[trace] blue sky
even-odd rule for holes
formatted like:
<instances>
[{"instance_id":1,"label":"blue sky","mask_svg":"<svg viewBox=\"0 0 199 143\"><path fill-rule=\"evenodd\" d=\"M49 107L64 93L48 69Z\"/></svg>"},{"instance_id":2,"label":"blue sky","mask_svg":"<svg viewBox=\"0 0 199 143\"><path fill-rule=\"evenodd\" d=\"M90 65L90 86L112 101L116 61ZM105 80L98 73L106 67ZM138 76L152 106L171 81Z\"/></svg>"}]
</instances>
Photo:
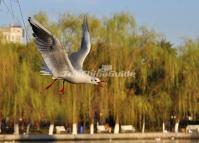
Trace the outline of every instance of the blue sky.
<instances>
[{"instance_id":1,"label":"blue sky","mask_svg":"<svg viewBox=\"0 0 199 143\"><path fill-rule=\"evenodd\" d=\"M49 14L52 19L56 19L59 15L65 12L68 12L76 14L83 13L88 13L100 17L113 15L114 13L123 12L128 12L132 14L135 18L139 27L143 25L153 29L161 33L165 34L166 38L176 45L180 44L184 38L192 38L194 39L199 38L199 0L20 0L21 5L23 12L24 18L27 19L27 17L31 16L40 10L45 11ZM5 25L16 22L21 23L19 12L16 1L18 0L5 0L6 5L0 0L0 25ZM14 19L13 18L12 13L11 6L13 7ZM11 1L12 5L9 3Z\"/></svg>"}]
</instances>

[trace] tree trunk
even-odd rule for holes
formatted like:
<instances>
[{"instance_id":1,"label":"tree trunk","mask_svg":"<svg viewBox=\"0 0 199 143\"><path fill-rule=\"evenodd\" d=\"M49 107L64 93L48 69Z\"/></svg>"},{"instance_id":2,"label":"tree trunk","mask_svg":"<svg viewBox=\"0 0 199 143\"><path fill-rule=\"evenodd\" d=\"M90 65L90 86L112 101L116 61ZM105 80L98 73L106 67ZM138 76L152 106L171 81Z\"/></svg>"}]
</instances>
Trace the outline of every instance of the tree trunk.
<instances>
[{"instance_id":1,"label":"tree trunk","mask_svg":"<svg viewBox=\"0 0 199 143\"><path fill-rule=\"evenodd\" d=\"M1 129L2 121L0 121L0 132L1 134Z\"/></svg>"},{"instance_id":2,"label":"tree trunk","mask_svg":"<svg viewBox=\"0 0 199 143\"><path fill-rule=\"evenodd\" d=\"M118 134L119 132L119 123L116 123L115 126L114 130L114 134Z\"/></svg>"},{"instance_id":3,"label":"tree trunk","mask_svg":"<svg viewBox=\"0 0 199 143\"><path fill-rule=\"evenodd\" d=\"M36 130L39 131L40 131L40 121L35 121Z\"/></svg>"},{"instance_id":4,"label":"tree trunk","mask_svg":"<svg viewBox=\"0 0 199 143\"><path fill-rule=\"evenodd\" d=\"M92 122L90 125L90 134L94 134L94 124Z\"/></svg>"},{"instance_id":5,"label":"tree trunk","mask_svg":"<svg viewBox=\"0 0 199 143\"><path fill-rule=\"evenodd\" d=\"M77 123L73 123L72 134L76 135L77 133Z\"/></svg>"},{"instance_id":6,"label":"tree trunk","mask_svg":"<svg viewBox=\"0 0 199 143\"><path fill-rule=\"evenodd\" d=\"M19 124L18 123L14 123L14 133L15 135L19 135Z\"/></svg>"},{"instance_id":7,"label":"tree trunk","mask_svg":"<svg viewBox=\"0 0 199 143\"><path fill-rule=\"evenodd\" d=\"M145 133L145 117L143 120L142 131L142 133Z\"/></svg>"},{"instance_id":8,"label":"tree trunk","mask_svg":"<svg viewBox=\"0 0 199 143\"><path fill-rule=\"evenodd\" d=\"M178 133L179 129L179 120L177 120L175 124L175 133Z\"/></svg>"},{"instance_id":9,"label":"tree trunk","mask_svg":"<svg viewBox=\"0 0 199 143\"><path fill-rule=\"evenodd\" d=\"M30 123L28 123L26 130L26 134L29 135L30 131Z\"/></svg>"},{"instance_id":10,"label":"tree trunk","mask_svg":"<svg viewBox=\"0 0 199 143\"><path fill-rule=\"evenodd\" d=\"M49 135L53 135L54 125L54 123L51 123L49 127Z\"/></svg>"},{"instance_id":11,"label":"tree trunk","mask_svg":"<svg viewBox=\"0 0 199 143\"><path fill-rule=\"evenodd\" d=\"M0 113L0 134L2 131L1 129L2 123L3 116L1 111Z\"/></svg>"},{"instance_id":12,"label":"tree trunk","mask_svg":"<svg viewBox=\"0 0 199 143\"><path fill-rule=\"evenodd\" d=\"M162 126L162 132L165 133L165 123L163 121Z\"/></svg>"}]
</instances>

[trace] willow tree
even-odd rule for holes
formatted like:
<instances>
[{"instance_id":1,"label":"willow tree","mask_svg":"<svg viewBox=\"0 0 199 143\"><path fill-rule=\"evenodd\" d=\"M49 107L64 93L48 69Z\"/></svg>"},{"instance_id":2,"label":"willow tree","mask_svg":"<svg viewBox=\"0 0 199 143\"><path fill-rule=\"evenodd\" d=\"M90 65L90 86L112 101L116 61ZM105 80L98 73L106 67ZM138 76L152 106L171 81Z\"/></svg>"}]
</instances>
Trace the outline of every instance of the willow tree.
<instances>
[{"instance_id":1,"label":"willow tree","mask_svg":"<svg viewBox=\"0 0 199 143\"><path fill-rule=\"evenodd\" d=\"M16 83L15 76L17 76L15 67L12 65L18 65L18 60L17 53L10 48L6 48L11 45L6 43L2 43L0 48L1 52L0 60L0 65L2 68L0 76L1 78L0 84L1 86L0 90L1 106L1 113L3 117L1 117L1 121L2 119L3 118L11 118L13 111L13 95L16 91L15 84Z\"/></svg>"},{"instance_id":2,"label":"willow tree","mask_svg":"<svg viewBox=\"0 0 199 143\"><path fill-rule=\"evenodd\" d=\"M158 120L156 121L161 121L162 123L162 131L164 132L166 131L165 126L165 122L169 120L171 115L171 111L172 103L171 97L168 93L164 92L162 92L158 93L156 96L155 94L153 101L154 99L153 103L154 101L154 107L152 108L156 109L155 111L156 117ZM162 102L163 101L165 102Z\"/></svg>"},{"instance_id":3,"label":"willow tree","mask_svg":"<svg viewBox=\"0 0 199 143\"><path fill-rule=\"evenodd\" d=\"M196 119L196 115L198 114L198 88L197 88L199 83L198 82L198 56L199 51L198 48L198 41L193 41L187 40L185 43L185 45L181 47L180 51L179 62L180 60L179 67L180 65L179 79L178 83L179 85L177 89L178 89L175 95L175 97L174 99L176 104L175 105L175 113L179 122L180 118L187 116L191 116Z\"/></svg>"}]
</instances>

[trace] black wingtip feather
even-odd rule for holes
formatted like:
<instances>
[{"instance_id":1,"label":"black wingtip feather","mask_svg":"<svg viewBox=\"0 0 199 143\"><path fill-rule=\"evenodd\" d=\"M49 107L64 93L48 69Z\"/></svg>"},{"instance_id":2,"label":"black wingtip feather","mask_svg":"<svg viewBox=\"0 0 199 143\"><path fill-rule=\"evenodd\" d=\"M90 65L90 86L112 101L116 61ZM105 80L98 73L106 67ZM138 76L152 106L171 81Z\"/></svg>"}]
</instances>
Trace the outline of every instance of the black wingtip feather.
<instances>
[{"instance_id":1,"label":"black wingtip feather","mask_svg":"<svg viewBox=\"0 0 199 143\"><path fill-rule=\"evenodd\" d=\"M82 26L84 27L85 26L89 33L89 31L88 22L87 17L85 14Z\"/></svg>"},{"instance_id":2,"label":"black wingtip feather","mask_svg":"<svg viewBox=\"0 0 199 143\"><path fill-rule=\"evenodd\" d=\"M32 17L28 17L28 21L30 22L31 18Z\"/></svg>"},{"instance_id":3,"label":"black wingtip feather","mask_svg":"<svg viewBox=\"0 0 199 143\"><path fill-rule=\"evenodd\" d=\"M34 36L32 37L36 37L36 34L35 33L31 34Z\"/></svg>"}]
</instances>

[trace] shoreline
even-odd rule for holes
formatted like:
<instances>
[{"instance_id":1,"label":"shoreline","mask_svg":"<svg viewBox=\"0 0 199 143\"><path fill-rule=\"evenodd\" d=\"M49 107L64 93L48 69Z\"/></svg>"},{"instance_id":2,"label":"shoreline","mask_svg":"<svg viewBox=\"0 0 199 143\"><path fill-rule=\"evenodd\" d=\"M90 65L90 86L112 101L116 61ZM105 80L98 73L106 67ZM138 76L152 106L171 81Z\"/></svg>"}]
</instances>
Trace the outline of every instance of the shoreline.
<instances>
[{"instance_id":1,"label":"shoreline","mask_svg":"<svg viewBox=\"0 0 199 143\"><path fill-rule=\"evenodd\" d=\"M0 135L0 141L72 141L91 140L147 140L178 140L182 139L189 140L199 140L199 133L187 134L189 133L168 133L154 132L152 133L129 133L111 134L92 134L94 135L88 134L79 134L75 135L69 134L65 134L57 135L59 134L51 135L10 135L6 134L4 135Z\"/></svg>"}]
</instances>

